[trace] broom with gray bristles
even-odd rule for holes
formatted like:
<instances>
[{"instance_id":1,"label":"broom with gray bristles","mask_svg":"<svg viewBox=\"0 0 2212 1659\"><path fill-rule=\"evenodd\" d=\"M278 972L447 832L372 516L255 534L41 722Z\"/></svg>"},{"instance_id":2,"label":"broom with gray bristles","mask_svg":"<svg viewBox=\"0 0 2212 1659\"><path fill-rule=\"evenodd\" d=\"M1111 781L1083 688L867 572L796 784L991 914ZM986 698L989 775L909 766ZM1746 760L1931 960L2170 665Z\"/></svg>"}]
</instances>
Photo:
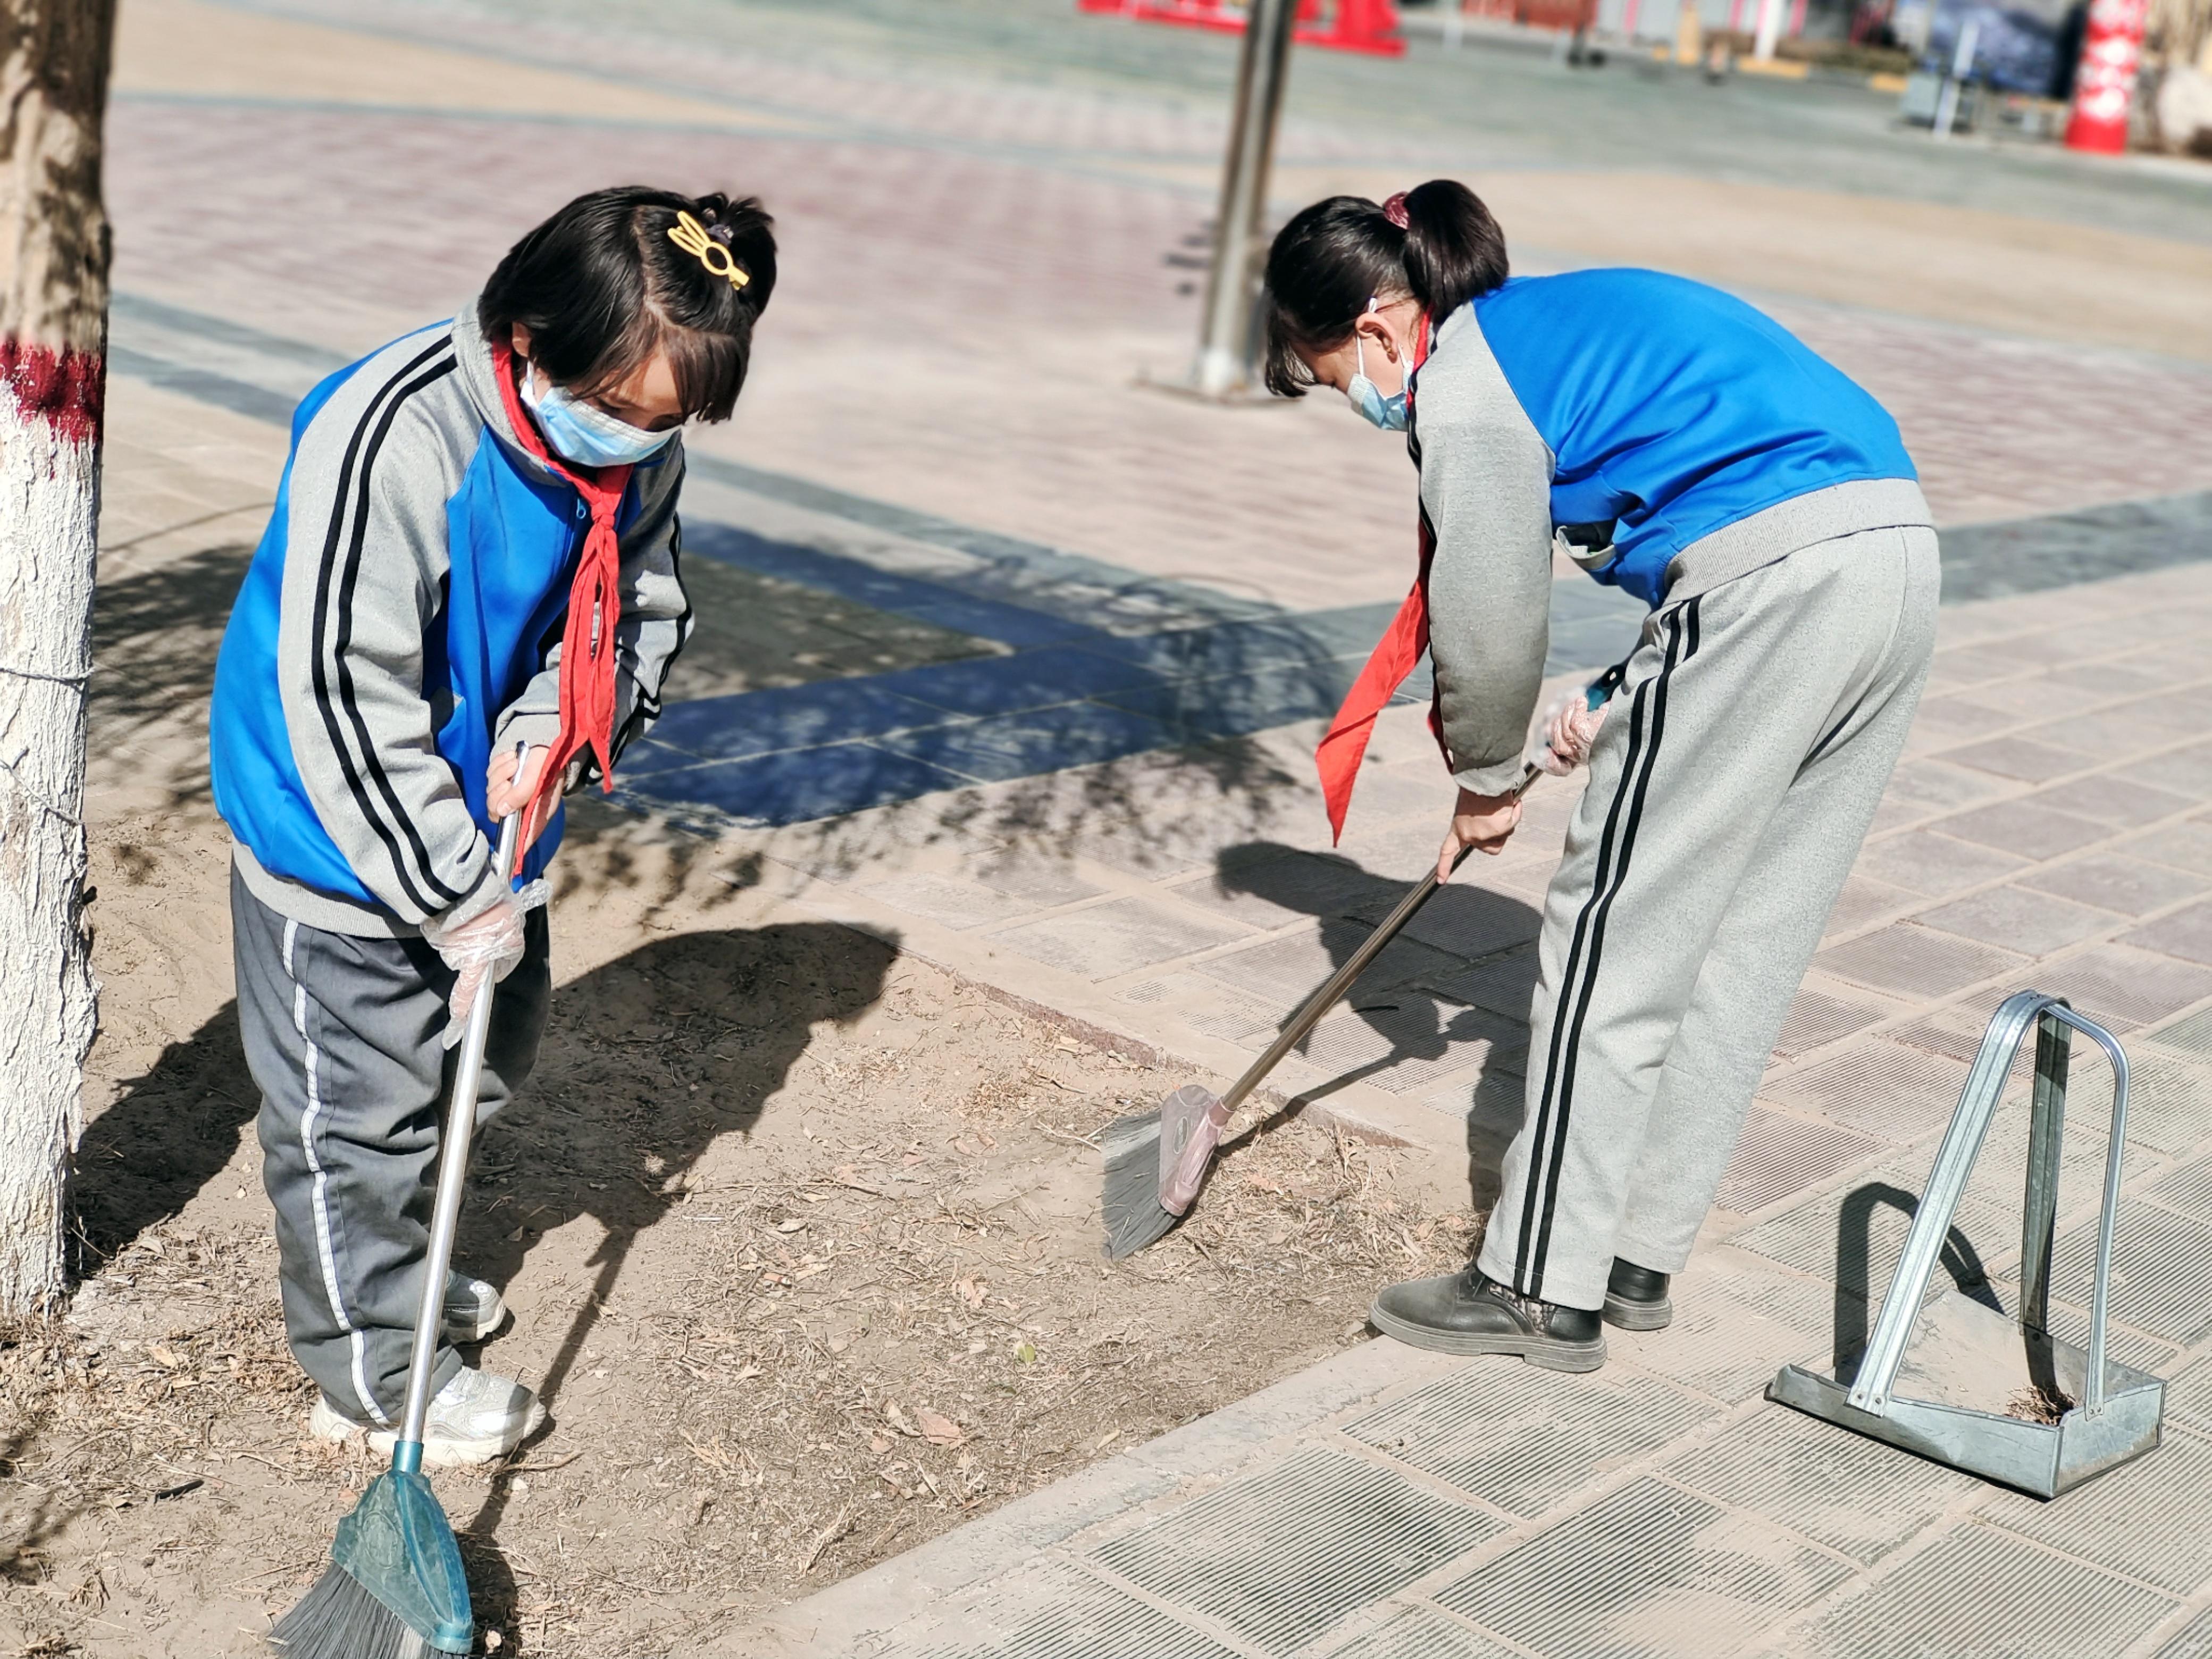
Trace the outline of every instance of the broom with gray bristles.
<instances>
[{"instance_id":1,"label":"broom with gray bristles","mask_svg":"<svg viewBox=\"0 0 2212 1659\"><path fill-rule=\"evenodd\" d=\"M433 1216L402 1419L389 1469L372 1482L356 1509L338 1525L329 1568L309 1593L270 1632L270 1640L289 1659L423 1659L471 1653L476 1638L472 1607L452 1523L422 1471L425 1426L443 1317L442 1302L465 1185L495 988L488 974L472 1003L461 1041L441 1146ZM523 811L516 811L502 823L495 860L511 881L518 863ZM515 775L521 775L524 754L518 749Z\"/></svg>"},{"instance_id":2,"label":"broom with gray bristles","mask_svg":"<svg viewBox=\"0 0 2212 1659\"><path fill-rule=\"evenodd\" d=\"M1180 1086L1156 1110L1118 1118L1101 1133L1105 1170L1102 1206L1109 1258L1125 1258L1162 1237L1182 1218L1194 1202L1234 1112L1285 1056L1298 1045L1437 891L1442 882L1433 868L1298 1010L1269 1047L1221 1097L1194 1083ZM1540 773L1531 765L1512 793L1517 799ZM1452 866L1455 872L1473 850L1463 848Z\"/></svg>"}]
</instances>

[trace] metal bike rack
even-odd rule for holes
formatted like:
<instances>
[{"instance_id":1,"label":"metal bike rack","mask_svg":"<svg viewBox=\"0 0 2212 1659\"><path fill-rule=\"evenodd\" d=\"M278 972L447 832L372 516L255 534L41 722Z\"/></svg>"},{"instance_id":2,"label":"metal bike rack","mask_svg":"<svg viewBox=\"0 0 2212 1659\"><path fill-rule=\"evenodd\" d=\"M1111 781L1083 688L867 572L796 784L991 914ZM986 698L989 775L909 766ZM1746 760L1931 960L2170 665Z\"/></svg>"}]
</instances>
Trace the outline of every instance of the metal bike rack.
<instances>
[{"instance_id":1,"label":"metal bike rack","mask_svg":"<svg viewBox=\"0 0 2212 1659\"><path fill-rule=\"evenodd\" d=\"M2164 1386L2160 1379L2106 1358L2108 1302L2130 1077L2125 1054L2112 1035L2057 998L2028 991L2007 998L1990 1023L1934 1165L1863 1356L1838 1355L1832 1372L1784 1365L1768 1389L1766 1398L2007 1486L2049 1498L2156 1446L2160 1439ZM1923 1309L1927 1289L2019 1048L2032 1024L2038 1030L2027 1167L2019 1307L2015 1318L1950 1289ZM2113 1071L2112 1111L2098 1234L2088 1346L2085 1351L2049 1335L2046 1321L2071 1030L2081 1032L2103 1050ZM2010 1413L2007 1406L2024 1399L2047 1403L2053 1422ZM1916 1325L1924 1322L1927 1353L1910 1353Z\"/></svg>"}]
</instances>

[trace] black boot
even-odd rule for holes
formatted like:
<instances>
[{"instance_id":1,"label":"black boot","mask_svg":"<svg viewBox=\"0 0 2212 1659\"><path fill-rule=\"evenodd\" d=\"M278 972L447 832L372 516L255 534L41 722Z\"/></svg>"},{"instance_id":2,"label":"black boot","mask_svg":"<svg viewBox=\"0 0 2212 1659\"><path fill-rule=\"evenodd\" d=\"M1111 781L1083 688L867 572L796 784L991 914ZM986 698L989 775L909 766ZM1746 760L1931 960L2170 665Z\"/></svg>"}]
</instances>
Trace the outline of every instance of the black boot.
<instances>
[{"instance_id":1,"label":"black boot","mask_svg":"<svg viewBox=\"0 0 2212 1659\"><path fill-rule=\"evenodd\" d=\"M1671 1322L1673 1311L1668 1294L1670 1276L1616 1257L1610 1272L1602 1315L1605 1322L1629 1331L1650 1331L1665 1328Z\"/></svg>"},{"instance_id":2,"label":"black boot","mask_svg":"<svg viewBox=\"0 0 2212 1659\"><path fill-rule=\"evenodd\" d=\"M1371 1306L1370 1321L1381 1332L1413 1346L1454 1354L1514 1354L1539 1367L1567 1372L1593 1371L1603 1364L1607 1348L1597 1312L1564 1307L1522 1297L1471 1267L1459 1273L1402 1282L1382 1290Z\"/></svg>"}]
</instances>

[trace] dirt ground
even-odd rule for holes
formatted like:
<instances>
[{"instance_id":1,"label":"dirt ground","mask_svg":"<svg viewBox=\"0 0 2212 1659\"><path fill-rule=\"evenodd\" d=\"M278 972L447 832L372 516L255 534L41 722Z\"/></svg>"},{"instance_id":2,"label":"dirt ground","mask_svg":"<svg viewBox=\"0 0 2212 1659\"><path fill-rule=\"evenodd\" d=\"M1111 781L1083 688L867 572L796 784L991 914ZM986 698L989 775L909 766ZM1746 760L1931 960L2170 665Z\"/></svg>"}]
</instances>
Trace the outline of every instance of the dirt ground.
<instances>
[{"instance_id":1,"label":"dirt ground","mask_svg":"<svg viewBox=\"0 0 2212 1659\"><path fill-rule=\"evenodd\" d=\"M683 1651L750 1613L819 1588L1026 1492L1233 1400L1363 1336L1365 1304L1380 1282L1463 1261L1474 1224L1440 1207L1405 1156L1293 1121L1226 1158L1189 1225L1125 1264L1101 1259L1096 1130L1184 1081L1176 1072L1085 1046L878 939L776 911L712 843L651 840L595 808L583 813L554 915L557 997L537 1078L481 1139L461 1235L461 1264L504 1285L514 1317L478 1362L540 1389L554 1424L501 1470L437 1477L463 1542L487 1652L631 1658ZM0 1652L161 1659L245 1654L321 1571L331 1530L375 1465L304 1437L310 1389L285 1352L246 1077L229 998L225 843L203 806L148 808L116 781L94 842L98 967L106 987L78 1189L84 1284L65 1320L0 1340Z\"/></svg>"}]
</instances>

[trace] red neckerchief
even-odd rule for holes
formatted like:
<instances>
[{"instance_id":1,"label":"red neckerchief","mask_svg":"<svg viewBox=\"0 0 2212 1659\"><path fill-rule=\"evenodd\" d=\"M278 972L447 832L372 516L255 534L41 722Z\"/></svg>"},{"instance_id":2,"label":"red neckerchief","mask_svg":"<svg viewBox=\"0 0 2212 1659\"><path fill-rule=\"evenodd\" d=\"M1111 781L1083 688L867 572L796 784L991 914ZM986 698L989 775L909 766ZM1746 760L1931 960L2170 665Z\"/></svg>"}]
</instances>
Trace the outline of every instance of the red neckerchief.
<instances>
[{"instance_id":1,"label":"red neckerchief","mask_svg":"<svg viewBox=\"0 0 2212 1659\"><path fill-rule=\"evenodd\" d=\"M1425 505L1419 506L1417 580L1340 706L1316 750L1316 760L1334 842L1340 839L1359 768L1378 714L1418 665L1430 642L1426 588L1436 544L1436 532ZM1419 472L1419 452L1413 428L1413 374L1426 359L1431 344L1429 320L1425 313L1417 320L1407 386L1408 447ZM1429 723L1442 750L1444 747L1439 715L1432 698Z\"/></svg>"},{"instance_id":2,"label":"red neckerchief","mask_svg":"<svg viewBox=\"0 0 2212 1659\"><path fill-rule=\"evenodd\" d=\"M614 635L620 614L619 574L621 554L616 519L633 469L629 465L597 468L573 466L553 455L520 401L510 346L495 343L491 348L496 380L518 445L576 489L588 509L590 522L571 586L559 667L560 733L539 776L556 799L569 762L588 748L597 758L605 791L611 791L611 746L617 684Z\"/></svg>"}]
</instances>

